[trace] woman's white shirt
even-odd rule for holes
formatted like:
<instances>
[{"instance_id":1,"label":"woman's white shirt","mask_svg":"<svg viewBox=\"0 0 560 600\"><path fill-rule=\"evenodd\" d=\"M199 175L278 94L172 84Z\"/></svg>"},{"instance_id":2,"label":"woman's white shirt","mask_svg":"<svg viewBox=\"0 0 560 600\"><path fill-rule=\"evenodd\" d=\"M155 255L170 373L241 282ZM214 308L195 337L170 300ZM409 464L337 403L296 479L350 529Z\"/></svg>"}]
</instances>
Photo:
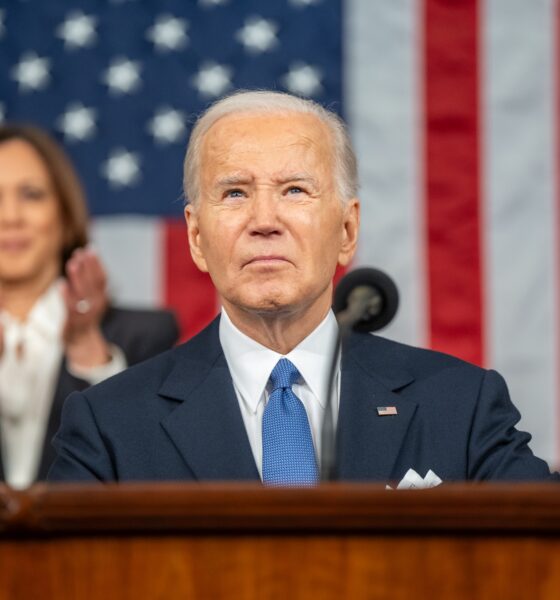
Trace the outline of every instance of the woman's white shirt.
<instances>
[{"instance_id":1,"label":"woman's white shirt","mask_svg":"<svg viewBox=\"0 0 560 600\"><path fill-rule=\"evenodd\" d=\"M62 337L66 316L66 309L58 280L38 299L25 321L20 321L5 311L0 311L0 320L3 330L3 351L0 357L0 426L5 481L14 488L24 488L31 484L36 478L40 463L45 436L64 351ZM111 345L111 361L98 367L86 368L68 364L67 368L71 374L93 385L125 369L127 365L125 356L120 348Z\"/></svg>"}]
</instances>

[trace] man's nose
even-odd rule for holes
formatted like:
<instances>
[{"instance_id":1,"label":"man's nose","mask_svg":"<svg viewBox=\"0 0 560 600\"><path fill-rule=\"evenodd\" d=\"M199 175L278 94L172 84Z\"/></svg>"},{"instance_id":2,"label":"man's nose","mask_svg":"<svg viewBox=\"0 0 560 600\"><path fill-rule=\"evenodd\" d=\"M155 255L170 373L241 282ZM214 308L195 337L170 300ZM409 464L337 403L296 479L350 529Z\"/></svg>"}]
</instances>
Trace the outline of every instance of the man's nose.
<instances>
[{"instance_id":1,"label":"man's nose","mask_svg":"<svg viewBox=\"0 0 560 600\"><path fill-rule=\"evenodd\" d=\"M280 225L278 217L279 203L272 190L266 189L255 191L251 203L250 228L251 233L257 235L269 235L273 233L279 233L280 229Z\"/></svg>"}]
</instances>

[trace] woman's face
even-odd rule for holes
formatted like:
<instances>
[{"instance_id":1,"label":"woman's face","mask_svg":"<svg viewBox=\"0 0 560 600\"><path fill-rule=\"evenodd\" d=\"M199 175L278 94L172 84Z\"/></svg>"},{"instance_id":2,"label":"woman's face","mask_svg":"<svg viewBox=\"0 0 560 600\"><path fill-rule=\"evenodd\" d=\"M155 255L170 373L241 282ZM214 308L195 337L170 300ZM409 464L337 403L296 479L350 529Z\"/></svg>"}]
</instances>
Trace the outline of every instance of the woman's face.
<instances>
[{"instance_id":1,"label":"woman's face","mask_svg":"<svg viewBox=\"0 0 560 600\"><path fill-rule=\"evenodd\" d=\"M61 257L64 235L59 200L55 193L48 170L39 154L27 141L14 139L0 143L0 284L42 283L46 286L59 275L61 266Z\"/></svg>"}]
</instances>

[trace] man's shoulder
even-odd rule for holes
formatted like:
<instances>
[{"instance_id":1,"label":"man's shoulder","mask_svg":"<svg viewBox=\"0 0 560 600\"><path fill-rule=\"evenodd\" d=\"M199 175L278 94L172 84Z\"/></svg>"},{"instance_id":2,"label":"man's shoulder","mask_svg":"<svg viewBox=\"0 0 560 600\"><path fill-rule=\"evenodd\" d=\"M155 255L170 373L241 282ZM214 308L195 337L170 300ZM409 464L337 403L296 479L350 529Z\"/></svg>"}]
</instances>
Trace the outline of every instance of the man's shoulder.
<instances>
[{"instance_id":1,"label":"man's shoulder","mask_svg":"<svg viewBox=\"0 0 560 600\"><path fill-rule=\"evenodd\" d=\"M102 382L87 389L85 394L91 401L102 402L106 399L113 398L137 397L157 394L163 384L172 373L179 373L184 376L185 381L199 376L215 361L221 350L220 348L216 320L198 334L188 341L132 366L122 372L107 379Z\"/></svg>"},{"instance_id":2,"label":"man's shoulder","mask_svg":"<svg viewBox=\"0 0 560 600\"><path fill-rule=\"evenodd\" d=\"M380 364L389 369L404 369L418 379L449 370L460 370L464 376L472 376L478 378L484 375L485 369L452 355L438 351L415 346L389 339L380 335L364 334L357 334L352 336L350 347L354 355L358 360L375 362L376 366Z\"/></svg>"}]
</instances>

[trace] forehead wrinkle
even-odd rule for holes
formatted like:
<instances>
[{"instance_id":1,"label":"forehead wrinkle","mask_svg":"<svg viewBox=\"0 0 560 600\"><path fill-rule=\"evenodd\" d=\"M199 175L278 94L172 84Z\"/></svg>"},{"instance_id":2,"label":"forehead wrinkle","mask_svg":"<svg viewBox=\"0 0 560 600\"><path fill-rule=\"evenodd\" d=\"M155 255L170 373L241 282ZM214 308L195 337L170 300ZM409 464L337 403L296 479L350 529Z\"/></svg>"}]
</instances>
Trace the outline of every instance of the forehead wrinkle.
<instances>
[{"instance_id":1,"label":"forehead wrinkle","mask_svg":"<svg viewBox=\"0 0 560 600\"><path fill-rule=\"evenodd\" d=\"M236 139L232 140L227 144L218 136L212 134L212 129L206 135L203 143L203 147L212 158L214 160L225 163L229 162L231 156L239 155L240 150L238 145L242 144L242 154L249 154L253 153L258 154L262 153L264 148L268 147L268 151L281 151L285 149L294 149L315 150L319 153L326 140L322 139L327 132L320 131L311 135L300 131L293 132L295 139L289 140L279 140L274 137L255 137L254 130L239 132Z\"/></svg>"},{"instance_id":2,"label":"forehead wrinkle","mask_svg":"<svg viewBox=\"0 0 560 600\"><path fill-rule=\"evenodd\" d=\"M307 172L300 172L302 171L293 173L287 172L282 172L271 177L275 183L283 184L291 182L308 182L317 185L318 182L316 178Z\"/></svg>"},{"instance_id":3,"label":"forehead wrinkle","mask_svg":"<svg viewBox=\"0 0 560 600\"><path fill-rule=\"evenodd\" d=\"M282 183L290 181L307 181L316 187L330 182L319 180L308 172L298 170L298 162L311 160L321 173L321 180L325 176L330 179L334 158L330 146L331 137L330 132L323 123L314 119L307 126L300 129L288 128L292 138L279 139L265 131L262 135L255 135L255 127L245 127L236 131L234 127L246 119L227 117L212 126L204 137L201 146L201 172L204 179L214 170L214 175L212 185L217 186L251 184L255 182L257 176L251 167L251 155L262 155L262 153L289 152L280 157L284 164L273 172L269 172L267 176L271 181ZM259 115L247 117L250 123L254 118L259 119ZM213 165L210 172L203 167ZM296 164L288 164L296 159ZM220 170L225 174L220 178ZM235 138L231 137L233 128ZM239 162L246 161L246 166ZM223 137L225 131L227 142Z\"/></svg>"},{"instance_id":4,"label":"forehead wrinkle","mask_svg":"<svg viewBox=\"0 0 560 600\"><path fill-rule=\"evenodd\" d=\"M317 178L306 172L296 172L292 173L288 172L282 172L277 174L273 174L269 177L273 183L281 185L292 182L306 182L314 186L318 186L318 182ZM256 178L253 174L233 174L218 178L215 183L218 187L237 185L245 185L254 183Z\"/></svg>"}]
</instances>

